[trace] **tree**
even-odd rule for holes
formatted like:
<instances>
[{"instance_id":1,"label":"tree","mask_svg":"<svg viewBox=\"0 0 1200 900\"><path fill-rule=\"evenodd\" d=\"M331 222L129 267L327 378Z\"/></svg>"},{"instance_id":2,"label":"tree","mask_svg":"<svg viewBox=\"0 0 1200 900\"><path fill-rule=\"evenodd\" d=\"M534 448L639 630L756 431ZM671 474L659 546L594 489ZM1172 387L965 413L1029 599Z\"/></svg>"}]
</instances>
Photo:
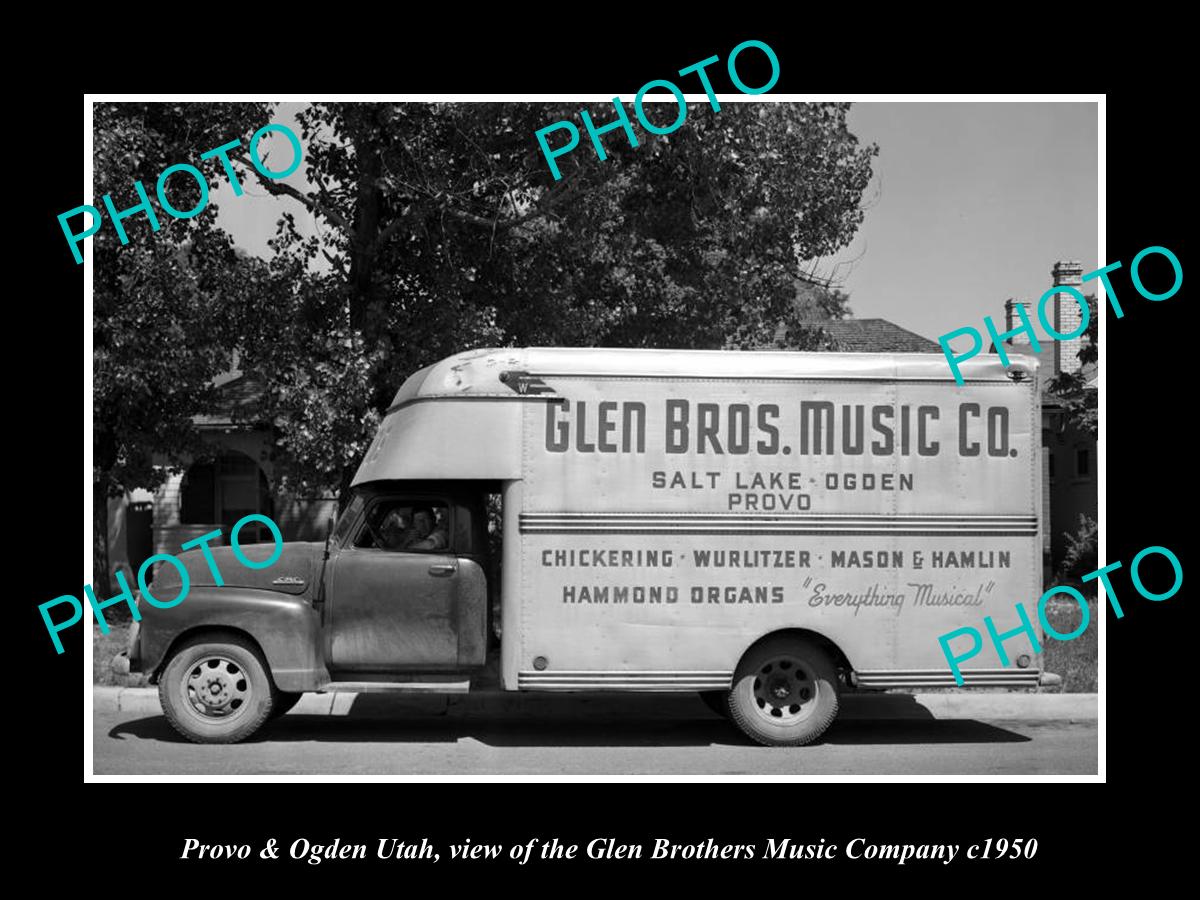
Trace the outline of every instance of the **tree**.
<instances>
[{"instance_id":1,"label":"tree","mask_svg":"<svg viewBox=\"0 0 1200 900\"><path fill-rule=\"evenodd\" d=\"M248 161L245 139L271 116L268 104L104 104L96 106L96 194L111 193L118 209L136 204L133 181L146 183L162 228L152 234L141 216L125 220L131 243L121 247L109 222L95 236L95 473L98 537L105 535L103 494L158 485L165 474L158 462L176 465L205 451L192 420L213 403L212 377L227 369L233 350L267 387L253 418L279 422L276 468L296 491L346 487L387 404L406 375L453 352L482 346L539 344L751 348L771 339L782 320L802 330L815 311L832 316L845 297L797 302L799 262L829 255L850 241L863 216L859 206L877 147L861 147L846 126L847 104L738 104L714 113L707 104L690 105L685 126L670 136L639 135L640 147L622 146L619 131L606 136L607 161L599 161L585 144L559 161L565 178L553 182L532 133L550 122L577 117L576 107L522 104L316 104L299 114L309 191L263 177ZM281 219L269 261L240 259L209 208L190 220L175 220L158 207L152 187L162 169L235 139L244 149L230 154L242 180L296 203ZM187 210L199 199L188 179L178 177L170 186L175 207ZM325 240L300 235L295 214L315 215ZM215 160L201 166L210 183L227 176ZM597 123L610 119L612 109L592 108Z\"/></svg>"},{"instance_id":2,"label":"tree","mask_svg":"<svg viewBox=\"0 0 1200 900\"><path fill-rule=\"evenodd\" d=\"M1057 573L1060 581L1080 583L1083 576L1094 572L1098 567L1098 532L1097 521L1083 514L1079 514L1077 530L1073 533L1063 532L1067 547Z\"/></svg>"},{"instance_id":3,"label":"tree","mask_svg":"<svg viewBox=\"0 0 1200 900\"><path fill-rule=\"evenodd\" d=\"M576 108L523 104L334 104L315 104L299 114L310 192L259 177L260 184L318 218L326 239L302 238L292 214L285 215L272 245L277 255L254 273L257 309L246 322L244 367L256 370L269 386L260 415L282 421L277 466L300 488L346 487L391 396L409 373L446 355L481 346L555 344L581 346L736 348L765 345L793 312L800 261L829 255L849 243L862 219L860 204L877 147L861 147L846 126L847 104L737 104L715 113L707 104L689 105L685 126L669 136L639 135L639 147L630 147L618 131L605 136L608 159L600 162L585 144L559 160L564 178L553 182L532 133L552 121L576 118ZM597 123L611 119L612 109L591 109Z\"/></svg>"},{"instance_id":4,"label":"tree","mask_svg":"<svg viewBox=\"0 0 1200 900\"><path fill-rule=\"evenodd\" d=\"M201 449L191 418L211 404L213 377L229 367L229 355L235 344L230 309L243 301L238 286L240 268L230 238L214 226L215 211L209 207L192 219L174 219L160 207L153 188L162 169L179 162L199 163L199 153L235 138L244 138L268 119L269 107L257 104L104 104L94 106L94 189L97 207L103 194L110 194L118 211L138 204L134 181L143 181L161 227L153 233L143 213L124 220L130 243L122 246L110 220L93 237L93 383L94 585L108 597L107 498L134 488L154 489L166 475L155 461L177 462ZM191 209L200 201L199 188L193 180L176 177L168 188L175 209ZM207 170L210 182L224 176L218 165Z\"/></svg>"},{"instance_id":5,"label":"tree","mask_svg":"<svg viewBox=\"0 0 1200 900\"><path fill-rule=\"evenodd\" d=\"M1048 390L1063 401L1067 421L1094 438L1098 436L1098 411L1097 407L1098 391L1087 386L1089 367L1096 365L1098 358L1098 324L1097 297L1089 294L1086 298L1089 314L1089 320L1082 345L1077 355L1082 367L1079 372L1061 372L1048 384Z\"/></svg>"},{"instance_id":6,"label":"tree","mask_svg":"<svg viewBox=\"0 0 1200 900\"><path fill-rule=\"evenodd\" d=\"M848 295L839 289L809 280L796 279L796 295L783 319L779 322L772 340L764 346L772 349L810 351L827 351L835 349L835 343L831 334L821 327L821 323L844 318L850 314Z\"/></svg>"}]
</instances>

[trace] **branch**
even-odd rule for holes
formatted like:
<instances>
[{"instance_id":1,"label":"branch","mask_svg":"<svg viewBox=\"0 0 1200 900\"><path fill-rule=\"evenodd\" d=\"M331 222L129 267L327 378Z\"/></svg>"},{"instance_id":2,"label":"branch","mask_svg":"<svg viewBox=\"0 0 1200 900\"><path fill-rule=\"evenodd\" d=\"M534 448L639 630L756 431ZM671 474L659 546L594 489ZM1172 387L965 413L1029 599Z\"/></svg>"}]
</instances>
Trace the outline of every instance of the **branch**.
<instances>
[{"instance_id":1,"label":"branch","mask_svg":"<svg viewBox=\"0 0 1200 900\"><path fill-rule=\"evenodd\" d=\"M494 241L494 236L499 212L492 218L481 216L463 209L451 206L450 201L446 198L439 207L440 218L450 217L457 220L489 229ZM374 248L382 247L403 224L412 212L413 204L420 202L420 198L406 195L403 199L411 201L379 234L373 243ZM534 217L530 212L509 222L499 224L504 228L517 227ZM544 212L537 212L538 216Z\"/></svg>"},{"instance_id":2,"label":"branch","mask_svg":"<svg viewBox=\"0 0 1200 900\"><path fill-rule=\"evenodd\" d=\"M289 196L297 200L313 212L321 214L332 223L342 229L349 237L352 233L352 229L345 217L336 211L329 208L319 201L288 185L273 181L254 171L263 187L272 195L282 195Z\"/></svg>"},{"instance_id":3,"label":"branch","mask_svg":"<svg viewBox=\"0 0 1200 900\"><path fill-rule=\"evenodd\" d=\"M263 176L254 166L248 164L245 151L234 153L230 158L239 160L244 167L253 172L259 182L270 195L277 196L289 196L298 201L314 213L323 215L333 224L342 229L349 237L353 237L352 227L345 217L316 198L305 194L295 188Z\"/></svg>"},{"instance_id":4,"label":"branch","mask_svg":"<svg viewBox=\"0 0 1200 900\"><path fill-rule=\"evenodd\" d=\"M322 246L321 252L330 264L336 266L340 273L345 279L349 280L349 276L341 259L330 255Z\"/></svg>"},{"instance_id":5,"label":"branch","mask_svg":"<svg viewBox=\"0 0 1200 900\"><path fill-rule=\"evenodd\" d=\"M494 224L494 219L474 214L461 209L453 208L447 203L442 206L443 215L448 215L458 220L490 229L492 229ZM506 228L520 223L521 219L516 222L506 223Z\"/></svg>"},{"instance_id":6,"label":"branch","mask_svg":"<svg viewBox=\"0 0 1200 900\"><path fill-rule=\"evenodd\" d=\"M576 178L569 182L564 182L551 189L532 207L524 213L503 222L497 222L496 218L477 215L462 209L450 207L448 201L443 204L443 212L453 218L491 230L498 228L507 230L520 227L536 219L550 214L567 199L572 198L579 189L580 179Z\"/></svg>"},{"instance_id":7,"label":"branch","mask_svg":"<svg viewBox=\"0 0 1200 900\"><path fill-rule=\"evenodd\" d=\"M535 205L522 214L518 214L503 222L500 218L504 197L508 197L515 211L515 201L511 201L512 188L505 181L505 194L501 199L494 214L490 216L480 215L453 204L451 197L443 192L428 192L397 178L397 182L407 188L410 194L393 194L392 198L409 204L380 232L372 244L373 248L381 248L395 234L414 210L424 204L434 203L440 219L449 217L458 221L488 229L493 242L497 231L519 228L538 218L551 214L566 201L572 198L580 190L581 179L577 178L556 185L543 195ZM295 192L291 194L309 204ZM286 189L287 185L276 185Z\"/></svg>"}]
</instances>

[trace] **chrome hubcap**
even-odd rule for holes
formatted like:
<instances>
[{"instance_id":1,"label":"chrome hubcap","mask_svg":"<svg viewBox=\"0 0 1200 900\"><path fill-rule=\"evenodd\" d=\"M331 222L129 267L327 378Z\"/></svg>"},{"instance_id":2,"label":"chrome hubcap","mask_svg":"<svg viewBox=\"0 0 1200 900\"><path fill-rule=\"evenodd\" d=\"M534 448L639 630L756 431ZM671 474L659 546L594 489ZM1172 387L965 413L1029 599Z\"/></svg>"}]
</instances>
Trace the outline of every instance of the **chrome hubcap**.
<instances>
[{"instance_id":1,"label":"chrome hubcap","mask_svg":"<svg viewBox=\"0 0 1200 900\"><path fill-rule=\"evenodd\" d=\"M200 660L184 675L182 688L191 708L202 717L227 719L235 716L248 706L252 694L248 677L238 664L227 658L217 656Z\"/></svg>"},{"instance_id":2,"label":"chrome hubcap","mask_svg":"<svg viewBox=\"0 0 1200 900\"><path fill-rule=\"evenodd\" d=\"M767 662L754 676L753 693L756 707L760 716L774 724L792 724L811 716L817 705L818 689L815 674L804 661L794 657L778 657Z\"/></svg>"}]
</instances>

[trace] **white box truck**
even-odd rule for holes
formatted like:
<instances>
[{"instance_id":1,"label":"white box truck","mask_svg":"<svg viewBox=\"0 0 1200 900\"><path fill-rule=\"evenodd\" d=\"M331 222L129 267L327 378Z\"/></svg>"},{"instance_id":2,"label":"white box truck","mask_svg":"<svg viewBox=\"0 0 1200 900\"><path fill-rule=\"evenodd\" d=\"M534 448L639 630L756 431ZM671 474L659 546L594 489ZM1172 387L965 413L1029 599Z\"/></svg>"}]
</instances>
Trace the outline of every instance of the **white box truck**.
<instances>
[{"instance_id":1,"label":"white box truck","mask_svg":"<svg viewBox=\"0 0 1200 900\"><path fill-rule=\"evenodd\" d=\"M193 740L239 741L308 690L465 690L485 684L509 691L695 691L761 744L796 745L813 741L832 723L845 690L955 686L937 636L996 612L1006 622L1016 602L1040 595L1040 406L1036 360L1007 367L987 358L964 362L965 384L956 385L941 355L528 348L471 351L420 370L402 385L353 481L353 496L326 544L287 544L278 563L260 573L229 565L238 583L216 584L199 552L184 553L193 586L186 603L171 611L148 608L124 665L152 674L171 722ZM1041 657L1021 655L1005 668L981 654L962 670L966 686L1037 686ZM502 550L496 560L487 532L487 497L501 497Z\"/></svg>"}]
</instances>

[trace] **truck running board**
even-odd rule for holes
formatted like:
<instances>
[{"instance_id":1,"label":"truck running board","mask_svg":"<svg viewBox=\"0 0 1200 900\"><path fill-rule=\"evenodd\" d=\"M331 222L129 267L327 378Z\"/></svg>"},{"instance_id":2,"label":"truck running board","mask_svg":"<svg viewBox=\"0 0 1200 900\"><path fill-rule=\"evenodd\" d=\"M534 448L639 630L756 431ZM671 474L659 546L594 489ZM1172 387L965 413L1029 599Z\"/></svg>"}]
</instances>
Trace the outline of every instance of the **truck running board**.
<instances>
[{"instance_id":1,"label":"truck running board","mask_svg":"<svg viewBox=\"0 0 1200 900\"><path fill-rule=\"evenodd\" d=\"M383 692L401 692L455 694L468 693L470 689L470 680L457 677L442 679L432 677L418 681L392 682L367 681L363 682L331 682L320 689L317 693L344 692L364 693Z\"/></svg>"}]
</instances>

